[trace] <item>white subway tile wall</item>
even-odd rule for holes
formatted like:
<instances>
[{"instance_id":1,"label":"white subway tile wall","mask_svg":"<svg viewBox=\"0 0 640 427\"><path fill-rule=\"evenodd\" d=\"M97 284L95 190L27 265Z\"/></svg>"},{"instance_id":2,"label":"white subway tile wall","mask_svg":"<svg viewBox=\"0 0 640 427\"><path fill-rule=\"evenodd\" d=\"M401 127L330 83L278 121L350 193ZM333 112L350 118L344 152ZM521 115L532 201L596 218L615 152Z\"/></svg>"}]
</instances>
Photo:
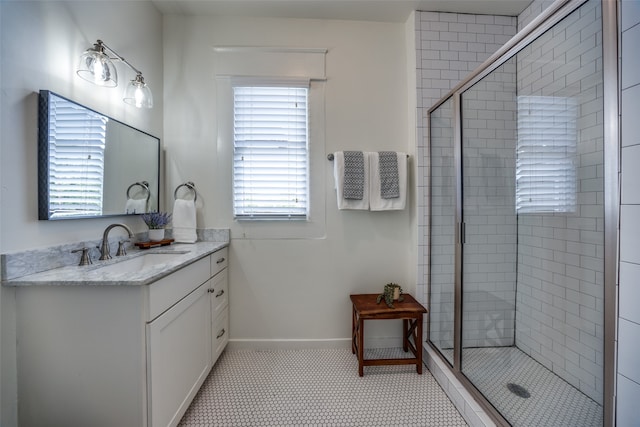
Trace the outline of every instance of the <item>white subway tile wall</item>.
<instances>
[{"instance_id":1,"label":"white subway tile wall","mask_svg":"<svg viewBox=\"0 0 640 427\"><path fill-rule=\"evenodd\" d=\"M619 373L617 376L617 396L616 425L621 426L639 426L640 418L638 407L638 397L640 394L640 384Z\"/></svg>"},{"instance_id":2,"label":"white subway tile wall","mask_svg":"<svg viewBox=\"0 0 640 427\"><path fill-rule=\"evenodd\" d=\"M518 31L520 31L533 21L536 17L546 10L547 8L553 4L555 0L535 0L531 2L531 3L518 17Z\"/></svg>"},{"instance_id":3,"label":"white subway tile wall","mask_svg":"<svg viewBox=\"0 0 640 427\"><path fill-rule=\"evenodd\" d=\"M640 0L623 0L622 6L621 23L621 30L624 31L629 29L637 25L640 21Z\"/></svg>"},{"instance_id":4,"label":"white subway tile wall","mask_svg":"<svg viewBox=\"0 0 640 427\"><path fill-rule=\"evenodd\" d=\"M622 33L622 54L624 58L622 72L622 81L621 86L623 90L631 87L637 85L637 72L640 68L640 50L634 42L632 41L640 39L640 26L635 25Z\"/></svg>"},{"instance_id":5,"label":"white subway tile wall","mask_svg":"<svg viewBox=\"0 0 640 427\"><path fill-rule=\"evenodd\" d=\"M640 373L637 356L640 351L640 316L637 305L640 300L640 228L637 224L640 217L640 186L638 186L638 171L640 164L640 81L640 0L624 0L619 3L621 7L622 24L621 28L622 52L622 136L622 167L622 183L620 233L620 247L618 355L617 396L617 425L640 425L640 408L636 397L640 394Z\"/></svg>"},{"instance_id":6,"label":"white subway tile wall","mask_svg":"<svg viewBox=\"0 0 640 427\"><path fill-rule=\"evenodd\" d=\"M601 52L600 4L594 1L583 6L518 54L518 96L558 96L574 98L578 104L577 131L577 205L575 213L523 214L518 215L518 288L516 306L516 346L562 378L599 403L603 402L603 344L604 250L603 227L604 223L603 194L603 112L602 61L600 55L594 55L592 51Z\"/></svg>"},{"instance_id":7,"label":"white subway tile wall","mask_svg":"<svg viewBox=\"0 0 640 427\"><path fill-rule=\"evenodd\" d=\"M624 319L637 325L640 325L640 310L638 310L637 302L640 301L640 286L638 283L640 276L640 264L622 261L620 264L619 280L621 285L619 292L619 318ZM635 342L640 342L637 338Z\"/></svg>"},{"instance_id":8,"label":"white subway tile wall","mask_svg":"<svg viewBox=\"0 0 640 427\"><path fill-rule=\"evenodd\" d=\"M637 84L622 91L622 114L621 123L623 139L622 140L622 146L626 147L640 144L640 120L637 119L638 115L625 115L624 112L627 111L636 112L640 111L640 85ZM627 39L627 42L634 42L630 39ZM640 0L636 0L639 4ZM624 199L621 203L625 203Z\"/></svg>"}]
</instances>

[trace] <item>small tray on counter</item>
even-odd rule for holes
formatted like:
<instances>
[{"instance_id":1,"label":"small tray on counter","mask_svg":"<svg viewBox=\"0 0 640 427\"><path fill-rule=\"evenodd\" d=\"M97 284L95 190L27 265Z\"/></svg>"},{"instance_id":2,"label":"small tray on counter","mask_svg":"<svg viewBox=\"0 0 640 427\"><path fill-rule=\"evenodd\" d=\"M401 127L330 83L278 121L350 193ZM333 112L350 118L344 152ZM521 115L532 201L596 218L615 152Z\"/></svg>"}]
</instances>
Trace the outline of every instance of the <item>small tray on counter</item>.
<instances>
[{"instance_id":1,"label":"small tray on counter","mask_svg":"<svg viewBox=\"0 0 640 427\"><path fill-rule=\"evenodd\" d=\"M158 246L165 246L170 245L173 241L174 243L174 239L165 239L158 241L153 241L137 242L136 241L135 246L137 246L141 249L147 249Z\"/></svg>"}]
</instances>

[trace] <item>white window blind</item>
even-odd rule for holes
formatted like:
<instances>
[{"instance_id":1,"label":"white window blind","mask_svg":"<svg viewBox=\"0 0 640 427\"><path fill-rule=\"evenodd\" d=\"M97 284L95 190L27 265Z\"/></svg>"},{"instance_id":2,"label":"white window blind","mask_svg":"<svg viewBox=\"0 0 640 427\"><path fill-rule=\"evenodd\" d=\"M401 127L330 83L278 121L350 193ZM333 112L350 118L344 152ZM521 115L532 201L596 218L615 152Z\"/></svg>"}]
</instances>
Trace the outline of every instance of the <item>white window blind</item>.
<instances>
[{"instance_id":1,"label":"white window blind","mask_svg":"<svg viewBox=\"0 0 640 427\"><path fill-rule=\"evenodd\" d=\"M49 171L50 207L53 217L63 217L69 215L85 215L102 214L105 141L107 118L91 111L80 109L72 103L57 97L52 97L49 118L50 125L49 142Z\"/></svg>"},{"instance_id":2,"label":"white window blind","mask_svg":"<svg viewBox=\"0 0 640 427\"><path fill-rule=\"evenodd\" d=\"M577 107L575 99L564 97L538 96L518 96L518 129L516 171L516 213L571 213L576 211L577 189L576 155L577 147Z\"/></svg>"},{"instance_id":3,"label":"white window blind","mask_svg":"<svg viewBox=\"0 0 640 427\"><path fill-rule=\"evenodd\" d=\"M237 86L233 88L234 100L234 168L233 177L234 217L239 218L308 218L308 87L256 86Z\"/></svg>"}]
</instances>

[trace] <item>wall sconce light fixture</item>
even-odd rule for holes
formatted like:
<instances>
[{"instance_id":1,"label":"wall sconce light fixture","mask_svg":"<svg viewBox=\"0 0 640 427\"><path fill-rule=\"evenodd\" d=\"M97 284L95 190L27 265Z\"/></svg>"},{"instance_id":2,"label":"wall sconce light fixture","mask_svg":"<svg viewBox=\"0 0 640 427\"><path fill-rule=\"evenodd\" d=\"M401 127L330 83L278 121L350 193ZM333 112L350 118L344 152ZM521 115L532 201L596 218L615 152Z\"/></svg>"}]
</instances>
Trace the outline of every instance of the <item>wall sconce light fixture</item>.
<instances>
[{"instance_id":1,"label":"wall sconce light fixture","mask_svg":"<svg viewBox=\"0 0 640 427\"><path fill-rule=\"evenodd\" d=\"M134 71L136 75L134 79L130 81L125 89L123 101L128 104L133 105L139 108L153 108L153 97L151 91L145 82L142 73L121 56L110 48L101 40L97 40L93 47L86 50L81 56L77 73L82 78L90 82L100 86L111 87L116 87L118 83L117 70L112 60L116 60L122 62ZM107 52L114 56L113 58L108 56Z\"/></svg>"}]
</instances>

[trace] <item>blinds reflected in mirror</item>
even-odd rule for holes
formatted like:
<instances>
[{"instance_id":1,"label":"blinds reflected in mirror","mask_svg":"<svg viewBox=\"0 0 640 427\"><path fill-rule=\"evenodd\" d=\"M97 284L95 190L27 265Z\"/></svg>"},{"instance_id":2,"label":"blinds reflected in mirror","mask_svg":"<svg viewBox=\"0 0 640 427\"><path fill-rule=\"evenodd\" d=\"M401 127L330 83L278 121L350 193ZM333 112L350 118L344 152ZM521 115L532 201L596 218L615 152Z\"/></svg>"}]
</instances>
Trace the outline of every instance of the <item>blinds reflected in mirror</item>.
<instances>
[{"instance_id":1,"label":"blinds reflected in mirror","mask_svg":"<svg viewBox=\"0 0 640 427\"><path fill-rule=\"evenodd\" d=\"M82 215L101 215L103 210L104 164L107 117L86 109L59 97L51 97L49 113L49 189L51 218Z\"/></svg>"},{"instance_id":2,"label":"blinds reflected in mirror","mask_svg":"<svg viewBox=\"0 0 640 427\"><path fill-rule=\"evenodd\" d=\"M518 108L516 178L516 213L572 213L576 211L577 191L577 172L576 168L577 144L577 103L575 99L568 97L538 96L517 96Z\"/></svg>"}]
</instances>

